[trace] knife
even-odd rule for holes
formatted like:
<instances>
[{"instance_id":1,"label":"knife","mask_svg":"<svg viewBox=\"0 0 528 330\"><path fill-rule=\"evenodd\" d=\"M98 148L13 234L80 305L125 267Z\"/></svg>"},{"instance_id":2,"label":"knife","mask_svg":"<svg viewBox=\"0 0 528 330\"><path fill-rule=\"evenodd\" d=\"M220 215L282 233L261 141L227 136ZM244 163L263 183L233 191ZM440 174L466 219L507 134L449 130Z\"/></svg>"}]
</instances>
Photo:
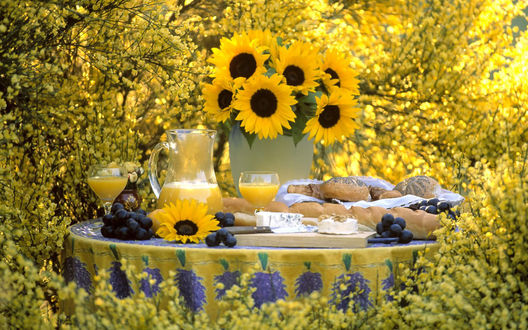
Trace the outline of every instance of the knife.
<instances>
[{"instance_id":1,"label":"knife","mask_svg":"<svg viewBox=\"0 0 528 330\"><path fill-rule=\"evenodd\" d=\"M233 226L229 227L224 227L232 234L246 234L265 233L273 233L273 232L269 226Z\"/></svg>"},{"instance_id":2,"label":"knife","mask_svg":"<svg viewBox=\"0 0 528 330\"><path fill-rule=\"evenodd\" d=\"M267 233L298 233L315 232L318 227L312 226L304 226L303 228L285 227L280 227L258 226L233 226L231 227L225 227L230 233L235 234L244 234Z\"/></svg>"}]
</instances>

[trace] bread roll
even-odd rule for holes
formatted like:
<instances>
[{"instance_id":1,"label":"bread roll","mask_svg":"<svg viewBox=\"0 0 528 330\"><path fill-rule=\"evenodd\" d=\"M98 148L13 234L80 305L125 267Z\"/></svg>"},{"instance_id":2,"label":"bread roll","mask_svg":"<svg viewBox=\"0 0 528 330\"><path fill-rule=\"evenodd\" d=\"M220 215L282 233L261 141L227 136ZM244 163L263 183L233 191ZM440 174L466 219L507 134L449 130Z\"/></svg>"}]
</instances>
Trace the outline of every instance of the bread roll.
<instances>
[{"instance_id":1,"label":"bread roll","mask_svg":"<svg viewBox=\"0 0 528 330\"><path fill-rule=\"evenodd\" d=\"M379 196L379 199L396 198L402 197L402 195L399 191L395 190L391 190L383 193Z\"/></svg>"},{"instance_id":2,"label":"bread roll","mask_svg":"<svg viewBox=\"0 0 528 330\"><path fill-rule=\"evenodd\" d=\"M438 182L434 179L430 177L426 176L416 176L405 179L403 182L398 183L394 189L398 191L403 195L411 194L419 197L426 198L432 198L438 195L441 188Z\"/></svg>"},{"instance_id":3,"label":"bread roll","mask_svg":"<svg viewBox=\"0 0 528 330\"><path fill-rule=\"evenodd\" d=\"M351 201L368 200L370 196L369 193L369 189L365 183L354 177L336 177L326 181L320 185L319 189L324 198L328 200L333 199L337 199L343 201Z\"/></svg>"},{"instance_id":4,"label":"bread roll","mask_svg":"<svg viewBox=\"0 0 528 330\"><path fill-rule=\"evenodd\" d=\"M289 207L289 212L292 213L300 213L304 215L306 217L316 218L323 214L323 207L321 204L314 202L304 202L302 203L298 203L294 204Z\"/></svg>"},{"instance_id":5,"label":"bread roll","mask_svg":"<svg viewBox=\"0 0 528 330\"><path fill-rule=\"evenodd\" d=\"M308 184L304 185L289 185L287 188L287 192L290 193L295 193L304 195L317 198L320 199L324 199L319 189L320 184Z\"/></svg>"}]
</instances>

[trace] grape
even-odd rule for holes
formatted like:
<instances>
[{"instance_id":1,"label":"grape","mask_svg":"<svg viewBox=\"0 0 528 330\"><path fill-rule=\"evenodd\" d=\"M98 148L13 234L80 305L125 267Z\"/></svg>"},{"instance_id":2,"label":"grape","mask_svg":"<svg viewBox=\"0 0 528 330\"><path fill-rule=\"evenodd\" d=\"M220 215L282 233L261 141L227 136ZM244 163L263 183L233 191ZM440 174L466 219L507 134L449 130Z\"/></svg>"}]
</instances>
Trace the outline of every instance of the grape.
<instances>
[{"instance_id":1,"label":"grape","mask_svg":"<svg viewBox=\"0 0 528 330\"><path fill-rule=\"evenodd\" d=\"M420 207L424 207L428 205L428 201L424 199L425 200L422 200L419 204Z\"/></svg>"},{"instance_id":2,"label":"grape","mask_svg":"<svg viewBox=\"0 0 528 330\"><path fill-rule=\"evenodd\" d=\"M384 228L387 229L394 223L394 217L392 214L388 213L387 213L383 215L381 220Z\"/></svg>"},{"instance_id":3,"label":"grape","mask_svg":"<svg viewBox=\"0 0 528 330\"><path fill-rule=\"evenodd\" d=\"M427 207L428 206L420 206L419 210L421 210L425 211Z\"/></svg>"},{"instance_id":4,"label":"grape","mask_svg":"<svg viewBox=\"0 0 528 330\"><path fill-rule=\"evenodd\" d=\"M395 223L390 226L390 232L393 237L399 237L402 231L402 227L398 224Z\"/></svg>"},{"instance_id":5,"label":"grape","mask_svg":"<svg viewBox=\"0 0 528 330\"><path fill-rule=\"evenodd\" d=\"M129 216L129 212L124 209L120 209L115 213L115 217L119 219L126 220Z\"/></svg>"},{"instance_id":6,"label":"grape","mask_svg":"<svg viewBox=\"0 0 528 330\"><path fill-rule=\"evenodd\" d=\"M148 239L152 238L155 234L152 228L149 228L147 232L148 232Z\"/></svg>"},{"instance_id":7,"label":"grape","mask_svg":"<svg viewBox=\"0 0 528 330\"><path fill-rule=\"evenodd\" d=\"M147 215L147 212L144 210L140 208L135 211L138 215L139 214L145 216Z\"/></svg>"},{"instance_id":8,"label":"grape","mask_svg":"<svg viewBox=\"0 0 528 330\"><path fill-rule=\"evenodd\" d=\"M136 232L135 237L139 240L145 240L149 238L148 235L148 231L140 227L139 226Z\"/></svg>"},{"instance_id":9,"label":"grape","mask_svg":"<svg viewBox=\"0 0 528 330\"><path fill-rule=\"evenodd\" d=\"M122 240L126 240L130 238L131 238L131 232L129 228L125 226L123 226L118 228L117 228L115 233L116 233L117 238L121 239Z\"/></svg>"},{"instance_id":10,"label":"grape","mask_svg":"<svg viewBox=\"0 0 528 330\"><path fill-rule=\"evenodd\" d=\"M218 246L220 242L218 241L216 232L214 232L206 236L205 243L206 241L207 246L212 247L214 246Z\"/></svg>"},{"instance_id":11,"label":"grape","mask_svg":"<svg viewBox=\"0 0 528 330\"><path fill-rule=\"evenodd\" d=\"M449 203L445 202L439 202L437 205L437 207L438 211L443 212L447 211L451 208L450 207Z\"/></svg>"},{"instance_id":12,"label":"grape","mask_svg":"<svg viewBox=\"0 0 528 330\"><path fill-rule=\"evenodd\" d=\"M228 247L234 247L237 243L236 237L230 233L229 233L227 237L224 242L224 244Z\"/></svg>"},{"instance_id":13,"label":"grape","mask_svg":"<svg viewBox=\"0 0 528 330\"><path fill-rule=\"evenodd\" d=\"M151 228L153 223L151 218L147 217L143 217L137 222L139 222L142 228L147 229Z\"/></svg>"},{"instance_id":14,"label":"grape","mask_svg":"<svg viewBox=\"0 0 528 330\"><path fill-rule=\"evenodd\" d=\"M104 225L109 226L112 224L113 215L111 214L105 214L103 217L103 221Z\"/></svg>"},{"instance_id":15,"label":"grape","mask_svg":"<svg viewBox=\"0 0 528 330\"><path fill-rule=\"evenodd\" d=\"M438 212L436 206L430 205L424 210L428 213L433 214L438 214Z\"/></svg>"},{"instance_id":16,"label":"grape","mask_svg":"<svg viewBox=\"0 0 528 330\"><path fill-rule=\"evenodd\" d=\"M220 242L224 242L228 236L229 232L228 233L227 229L221 228L223 229L219 229L216 233L217 238Z\"/></svg>"},{"instance_id":17,"label":"grape","mask_svg":"<svg viewBox=\"0 0 528 330\"><path fill-rule=\"evenodd\" d=\"M383 230L383 226L382 222L378 222L380 223L377 223L376 228L376 232L380 235L382 234Z\"/></svg>"},{"instance_id":18,"label":"grape","mask_svg":"<svg viewBox=\"0 0 528 330\"><path fill-rule=\"evenodd\" d=\"M117 202L113 204L111 208L111 212L115 214L118 211L122 209L124 209L124 208L123 204Z\"/></svg>"},{"instance_id":19,"label":"grape","mask_svg":"<svg viewBox=\"0 0 528 330\"><path fill-rule=\"evenodd\" d=\"M439 202L439 199L437 198L433 198L427 201L429 202L427 203L428 205L435 206L436 207Z\"/></svg>"},{"instance_id":20,"label":"grape","mask_svg":"<svg viewBox=\"0 0 528 330\"><path fill-rule=\"evenodd\" d=\"M401 233L399 240L399 243L406 244L413 240L413 235L411 231L407 230L403 230Z\"/></svg>"},{"instance_id":21,"label":"grape","mask_svg":"<svg viewBox=\"0 0 528 330\"><path fill-rule=\"evenodd\" d=\"M401 230L405 229L406 225L406 223L405 219L404 219L400 217L396 217L394 221L394 224L397 224L403 229Z\"/></svg>"},{"instance_id":22,"label":"grape","mask_svg":"<svg viewBox=\"0 0 528 330\"><path fill-rule=\"evenodd\" d=\"M118 227L124 225L124 220L120 218L119 218L116 216L114 216L111 221L111 225L114 227Z\"/></svg>"},{"instance_id":23,"label":"grape","mask_svg":"<svg viewBox=\"0 0 528 330\"><path fill-rule=\"evenodd\" d=\"M233 214L231 213L225 213L224 216L224 227L229 227L234 226L235 220L235 218Z\"/></svg>"},{"instance_id":24,"label":"grape","mask_svg":"<svg viewBox=\"0 0 528 330\"><path fill-rule=\"evenodd\" d=\"M114 233L113 228L112 226L108 226L106 225L101 228L101 232L103 236L103 237L112 238L114 237Z\"/></svg>"},{"instance_id":25,"label":"grape","mask_svg":"<svg viewBox=\"0 0 528 330\"><path fill-rule=\"evenodd\" d=\"M391 237L391 235L390 231L387 230L387 231L382 232L381 237L383 238L387 238Z\"/></svg>"},{"instance_id":26,"label":"grape","mask_svg":"<svg viewBox=\"0 0 528 330\"><path fill-rule=\"evenodd\" d=\"M140 225L139 224L135 219L131 217L126 220L126 224L129 229L133 232L135 232L139 229Z\"/></svg>"}]
</instances>

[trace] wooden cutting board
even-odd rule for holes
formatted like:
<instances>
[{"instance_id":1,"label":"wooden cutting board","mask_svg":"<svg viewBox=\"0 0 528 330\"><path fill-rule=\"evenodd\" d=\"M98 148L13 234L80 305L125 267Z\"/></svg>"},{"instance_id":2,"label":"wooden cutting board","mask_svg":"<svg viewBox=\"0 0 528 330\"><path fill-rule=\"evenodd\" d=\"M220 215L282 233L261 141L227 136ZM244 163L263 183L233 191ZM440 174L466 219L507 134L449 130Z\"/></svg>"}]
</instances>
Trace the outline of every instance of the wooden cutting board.
<instances>
[{"instance_id":1,"label":"wooden cutting board","mask_svg":"<svg viewBox=\"0 0 528 330\"><path fill-rule=\"evenodd\" d=\"M246 234L236 234L237 246L281 247L314 248L365 248L369 237L373 236L375 232L359 232L355 234L347 235L334 235L315 233L290 233L286 234L270 233Z\"/></svg>"}]
</instances>

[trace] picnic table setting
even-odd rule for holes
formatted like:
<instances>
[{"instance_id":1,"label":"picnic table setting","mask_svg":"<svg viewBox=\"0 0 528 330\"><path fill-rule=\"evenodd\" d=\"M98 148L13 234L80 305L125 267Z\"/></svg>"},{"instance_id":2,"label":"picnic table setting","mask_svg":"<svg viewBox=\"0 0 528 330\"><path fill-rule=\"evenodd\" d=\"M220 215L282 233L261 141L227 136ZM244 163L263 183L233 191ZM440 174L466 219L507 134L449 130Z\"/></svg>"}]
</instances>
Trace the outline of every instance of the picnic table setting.
<instances>
[{"instance_id":1,"label":"picnic table setting","mask_svg":"<svg viewBox=\"0 0 528 330\"><path fill-rule=\"evenodd\" d=\"M468 1L218 0L164 0L0 1L0 284L0 328L29 329L461 329L528 328L528 257L527 251L528 180L528 6L524 0Z\"/></svg>"},{"instance_id":2,"label":"picnic table setting","mask_svg":"<svg viewBox=\"0 0 528 330\"><path fill-rule=\"evenodd\" d=\"M154 146L146 171L129 163L124 166L114 163L92 167L88 174L88 185L105 204L105 216L72 225L65 246L65 259L87 268L91 277L100 268L114 270L123 258L140 269L147 267L157 271L148 277L157 289L162 280L169 277L169 270L182 269L194 275L177 283L187 307L195 312L205 310L213 318L217 317L216 301L238 281L234 279L225 283L221 294L214 290L225 272L241 274L258 264L262 272L273 276L255 279L253 297L256 308L262 304L318 292L329 297L358 285L365 290L356 298L362 309L367 309L382 296L381 288L387 290L394 279L393 268L402 263L412 264L418 250L432 254L436 249L434 231L440 228L439 213L456 220L455 208L465 200L461 195L442 188L434 178L423 175L412 176L394 184L378 178L362 176L332 177L324 181L308 179L314 143L295 145L297 137L305 139L304 133L318 142L330 144L346 139L355 129L357 83L352 72L334 65L328 58L343 58L337 53L328 53L321 72L316 72L312 63L317 61L317 54L309 44L294 42L287 47L281 46L269 55L250 48L249 34L240 34L229 40L224 38L210 61L215 64L214 81L204 87L205 109L221 121L234 117L235 126L230 135L231 172L238 196L223 196L216 179L213 163L213 151L217 132L213 129L170 129L165 132L167 139ZM155 209L142 210L136 183L143 172L147 172L151 188L157 198ZM229 54L233 44L245 45L253 53ZM266 151L253 146L257 141L277 145ZM75 268L66 267L66 277L77 282ZM116 294L126 297L139 287L128 290L115 289ZM158 163L162 153L168 153L165 170ZM273 138L287 130L292 134L280 141ZM299 66L294 65L299 58L314 53ZM303 114L307 117L304 128L296 123ZM246 57L254 58L258 66L253 68ZM163 169L167 173L161 183L158 177ZM128 287L126 276L121 278L123 286ZM240 156L238 145L247 147ZM157 294L153 287L144 293ZM315 82L316 77L322 77L318 86ZM325 72L340 71L337 76ZM344 280L345 288L338 288Z\"/></svg>"}]
</instances>

